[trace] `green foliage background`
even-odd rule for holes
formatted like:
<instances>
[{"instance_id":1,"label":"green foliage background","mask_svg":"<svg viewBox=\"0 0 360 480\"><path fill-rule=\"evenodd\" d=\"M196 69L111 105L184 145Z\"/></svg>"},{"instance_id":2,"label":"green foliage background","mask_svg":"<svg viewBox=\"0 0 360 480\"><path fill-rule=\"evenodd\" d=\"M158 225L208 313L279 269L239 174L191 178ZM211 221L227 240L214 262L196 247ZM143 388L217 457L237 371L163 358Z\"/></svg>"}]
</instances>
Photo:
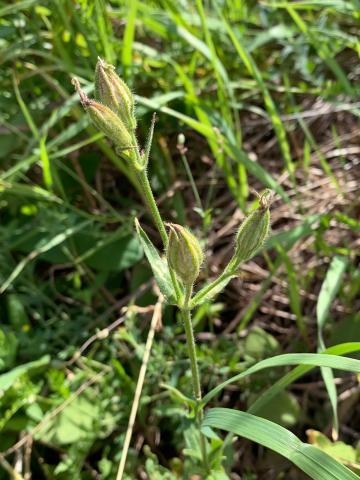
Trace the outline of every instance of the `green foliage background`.
<instances>
[{"instance_id":1,"label":"green foliage background","mask_svg":"<svg viewBox=\"0 0 360 480\"><path fill-rule=\"evenodd\" d=\"M243 216L254 207L249 188L274 190L272 234L264 249L214 303L201 306L194 317L205 392L260 360L281 353L314 352L339 343L360 340L359 205L359 30L360 4L356 1L185 1L26 0L0 3L0 316L0 458L2 478L63 479L115 478L149 325L156 290L132 221L138 216L152 241L161 243L142 205L131 171L89 123L69 80L77 75L91 97L95 64L98 56L113 64L137 95L138 137L144 145L153 110L158 113L150 170L151 179L164 219L191 226L209 252L201 280L217 275L231 255L233 236ZM154 343L127 465L127 479L159 479L196 478L192 466L196 457L196 438L187 408L177 390L191 396L191 384L182 326L173 307L167 307ZM337 392L326 390L320 372L315 370L261 407L256 413L291 429L304 441L310 441L359 472L359 389L357 376L335 372ZM226 454L226 479L297 479L306 477L284 460L243 440L234 442L219 440L219 456ZM245 410L268 388L286 373L284 368L263 371L224 390L211 405ZM338 399L339 442L329 441L334 417L327 393ZM176 142L181 131L186 137L186 158L197 186L195 194ZM115 322L116 327L105 337L96 333Z\"/></svg>"}]
</instances>

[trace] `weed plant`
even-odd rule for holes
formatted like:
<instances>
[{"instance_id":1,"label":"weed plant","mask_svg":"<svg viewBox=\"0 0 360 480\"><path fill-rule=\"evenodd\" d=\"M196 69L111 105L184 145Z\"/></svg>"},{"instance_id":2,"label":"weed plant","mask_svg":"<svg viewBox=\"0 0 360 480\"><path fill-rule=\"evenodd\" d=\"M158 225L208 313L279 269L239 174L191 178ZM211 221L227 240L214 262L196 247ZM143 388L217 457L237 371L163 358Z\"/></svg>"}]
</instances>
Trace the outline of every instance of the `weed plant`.
<instances>
[{"instance_id":1,"label":"weed plant","mask_svg":"<svg viewBox=\"0 0 360 480\"><path fill-rule=\"evenodd\" d=\"M220 447L209 444L206 437L221 441L212 428L219 428L246 437L267 447L286 457L312 478L316 480L335 478L339 480L356 479L355 473L318 448L301 442L294 434L277 424L245 412L224 408L209 409L204 420L204 407L222 388L246 375L261 369L293 364L318 366L322 368L324 380L330 393L333 387L332 366L357 373L360 368L360 361L327 354L291 354L276 356L255 364L249 369L217 386L203 398L192 321L190 313L205 301L211 301L215 295L221 292L232 278L237 276L243 263L251 259L263 245L267 238L270 226L269 190L259 196L259 206L244 219L236 234L234 252L223 272L193 295L194 286L205 258L199 241L186 226L164 222L158 209L147 174L155 122L153 118L145 149L140 149L135 133L136 121L134 97L124 81L116 75L115 68L98 58L95 75L95 100L89 99L81 88L78 80L74 78L73 83L80 97L82 105L89 115L93 123L113 144L116 152L133 173L146 206L151 215L161 237L166 257L164 261L136 219L136 229L162 295L167 303L175 305L179 308L185 332L193 389L193 399L188 399L198 432L198 452L194 448L194 458L198 457L199 462L195 462L190 474L200 474L202 478L214 479L227 478L223 467L224 455L215 455ZM123 467L118 471L117 480L122 480ZM325 349L320 330L320 348Z\"/></svg>"},{"instance_id":2,"label":"weed plant","mask_svg":"<svg viewBox=\"0 0 360 480\"><path fill-rule=\"evenodd\" d=\"M257 479L296 480L311 477L331 480L352 478L360 473L358 386L360 339L359 208L359 6L357 1L225 1L26 0L0 3L0 479L80 480L125 478L129 480ZM243 262L231 281L228 268L243 221L271 202L272 231L255 258ZM95 64L123 90L123 96L104 100L117 127L105 130L101 117L85 115L69 79L76 76L84 92L83 101L106 94L93 86ZM188 259L194 286L188 309L184 303L189 274L180 261ZM147 131L154 111L158 112L154 139ZM250 185L260 192L260 199L250 195ZM171 236L175 251L165 247ZM97 64L98 55L107 60Z\"/></svg>"}]
</instances>

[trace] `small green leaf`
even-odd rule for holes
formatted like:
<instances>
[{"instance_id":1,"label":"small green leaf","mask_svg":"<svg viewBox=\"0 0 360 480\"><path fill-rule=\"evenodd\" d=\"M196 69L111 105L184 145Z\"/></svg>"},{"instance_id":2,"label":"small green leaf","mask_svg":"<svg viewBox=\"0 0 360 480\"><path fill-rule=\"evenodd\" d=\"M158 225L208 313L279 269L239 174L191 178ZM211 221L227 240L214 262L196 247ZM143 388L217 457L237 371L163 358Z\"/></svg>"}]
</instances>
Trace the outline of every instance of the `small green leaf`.
<instances>
[{"instance_id":1,"label":"small green leaf","mask_svg":"<svg viewBox=\"0 0 360 480\"><path fill-rule=\"evenodd\" d=\"M281 425L285 427L290 427L296 424L300 417L301 411L299 404L295 396L287 392L282 391L270 401L260 409L259 408L257 412L257 416L261 417L274 422ZM251 404L251 398L250 401Z\"/></svg>"},{"instance_id":2,"label":"small green leaf","mask_svg":"<svg viewBox=\"0 0 360 480\"><path fill-rule=\"evenodd\" d=\"M17 351L18 344L18 340L14 332L5 326L0 328L0 371L11 368L14 364Z\"/></svg>"},{"instance_id":3,"label":"small green leaf","mask_svg":"<svg viewBox=\"0 0 360 480\"><path fill-rule=\"evenodd\" d=\"M29 362L18 366L14 368L10 371L1 375L0 376L0 393L5 391L12 386L15 381L24 374L28 373L32 370L49 364L50 360L50 356L46 355L35 361Z\"/></svg>"},{"instance_id":4,"label":"small green leaf","mask_svg":"<svg viewBox=\"0 0 360 480\"><path fill-rule=\"evenodd\" d=\"M169 270L166 262L160 256L158 252L144 231L141 227L137 219L135 219L135 226L146 256L148 260L159 288L161 292L165 298L169 303L175 303L175 294L171 279Z\"/></svg>"},{"instance_id":5,"label":"small green leaf","mask_svg":"<svg viewBox=\"0 0 360 480\"><path fill-rule=\"evenodd\" d=\"M262 360L266 358L280 353L280 349L279 344L275 337L268 333L260 327L253 327L250 331L245 340L244 351L246 356L257 361Z\"/></svg>"},{"instance_id":6,"label":"small green leaf","mask_svg":"<svg viewBox=\"0 0 360 480\"><path fill-rule=\"evenodd\" d=\"M353 466L357 465L357 454L356 449L351 446L341 441L332 442L323 434L315 430L307 430L308 439L311 444L317 447L341 463L348 464ZM360 465L358 465L359 470L360 469Z\"/></svg>"},{"instance_id":7,"label":"small green leaf","mask_svg":"<svg viewBox=\"0 0 360 480\"><path fill-rule=\"evenodd\" d=\"M85 439L94 431L94 427L100 415L99 405L90 401L82 396L76 398L62 411L56 416L48 422L42 431L35 437L39 438L44 442L60 446L75 443Z\"/></svg>"}]
</instances>

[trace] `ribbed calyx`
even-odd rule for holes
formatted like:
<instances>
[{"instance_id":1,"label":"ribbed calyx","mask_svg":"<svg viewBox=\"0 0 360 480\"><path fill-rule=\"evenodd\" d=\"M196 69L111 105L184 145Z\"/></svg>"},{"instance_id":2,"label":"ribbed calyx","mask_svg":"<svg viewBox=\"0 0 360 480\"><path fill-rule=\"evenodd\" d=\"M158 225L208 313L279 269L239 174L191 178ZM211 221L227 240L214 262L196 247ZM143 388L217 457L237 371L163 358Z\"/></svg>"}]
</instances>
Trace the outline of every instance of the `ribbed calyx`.
<instances>
[{"instance_id":1,"label":"ribbed calyx","mask_svg":"<svg viewBox=\"0 0 360 480\"><path fill-rule=\"evenodd\" d=\"M260 196L260 204L258 208L247 216L241 224L236 236L235 243L235 250L234 254L225 270L229 272L235 272L242 263L247 261L252 258L263 245L268 235L270 227L270 221L269 198L270 191L266 190L263 195Z\"/></svg>"},{"instance_id":2,"label":"ribbed calyx","mask_svg":"<svg viewBox=\"0 0 360 480\"><path fill-rule=\"evenodd\" d=\"M116 113L107 106L92 99L88 98L81 88L78 80L75 77L72 81L80 97L81 102L84 108L88 113L91 120L95 127L107 136L116 146L122 150L132 147L132 138L130 132L121 119Z\"/></svg>"},{"instance_id":3,"label":"ribbed calyx","mask_svg":"<svg viewBox=\"0 0 360 480\"><path fill-rule=\"evenodd\" d=\"M126 83L116 74L115 67L98 58L95 73L95 99L109 108L115 113L116 113L128 129L133 130L136 128L136 120L134 110L134 97Z\"/></svg>"},{"instance_id":4,"label":"ribbed calyx","mask_svg":"<svg viewBox=\"0 0 360 480\"><path fill-rule=\"evenodd\" d=\"M196 237L187 229L177 224L168 224L169 230L169 239L167 251L167 258L169 265L184 284L186 286L192 286L199 274L201 265L203 261L203 253Z\"/></svg>"}]
</instances>

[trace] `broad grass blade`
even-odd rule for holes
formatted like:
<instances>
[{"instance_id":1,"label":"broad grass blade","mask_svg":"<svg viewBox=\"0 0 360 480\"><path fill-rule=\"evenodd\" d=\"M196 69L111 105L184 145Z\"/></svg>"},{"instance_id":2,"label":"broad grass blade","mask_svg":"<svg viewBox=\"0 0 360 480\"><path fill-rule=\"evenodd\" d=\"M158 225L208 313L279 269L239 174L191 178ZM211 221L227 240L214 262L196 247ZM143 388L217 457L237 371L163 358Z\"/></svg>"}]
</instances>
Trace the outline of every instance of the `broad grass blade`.
<instances>
[{"instance_id":1,"label":"broad grass blade","mask_svg":"<svg viewBox=\"0 0 360 480\"><path fill-rule=\"evenodd\" d=\"M207 412L202 425L204 427L218 428L246 438L270 449L285 457L297 466L314 480L357 480L360 478L356 474L316 447L304 443L290 431L266 419L260 418L245 412L224 408L214 408Z\"/></svg>"}]
</instances>

